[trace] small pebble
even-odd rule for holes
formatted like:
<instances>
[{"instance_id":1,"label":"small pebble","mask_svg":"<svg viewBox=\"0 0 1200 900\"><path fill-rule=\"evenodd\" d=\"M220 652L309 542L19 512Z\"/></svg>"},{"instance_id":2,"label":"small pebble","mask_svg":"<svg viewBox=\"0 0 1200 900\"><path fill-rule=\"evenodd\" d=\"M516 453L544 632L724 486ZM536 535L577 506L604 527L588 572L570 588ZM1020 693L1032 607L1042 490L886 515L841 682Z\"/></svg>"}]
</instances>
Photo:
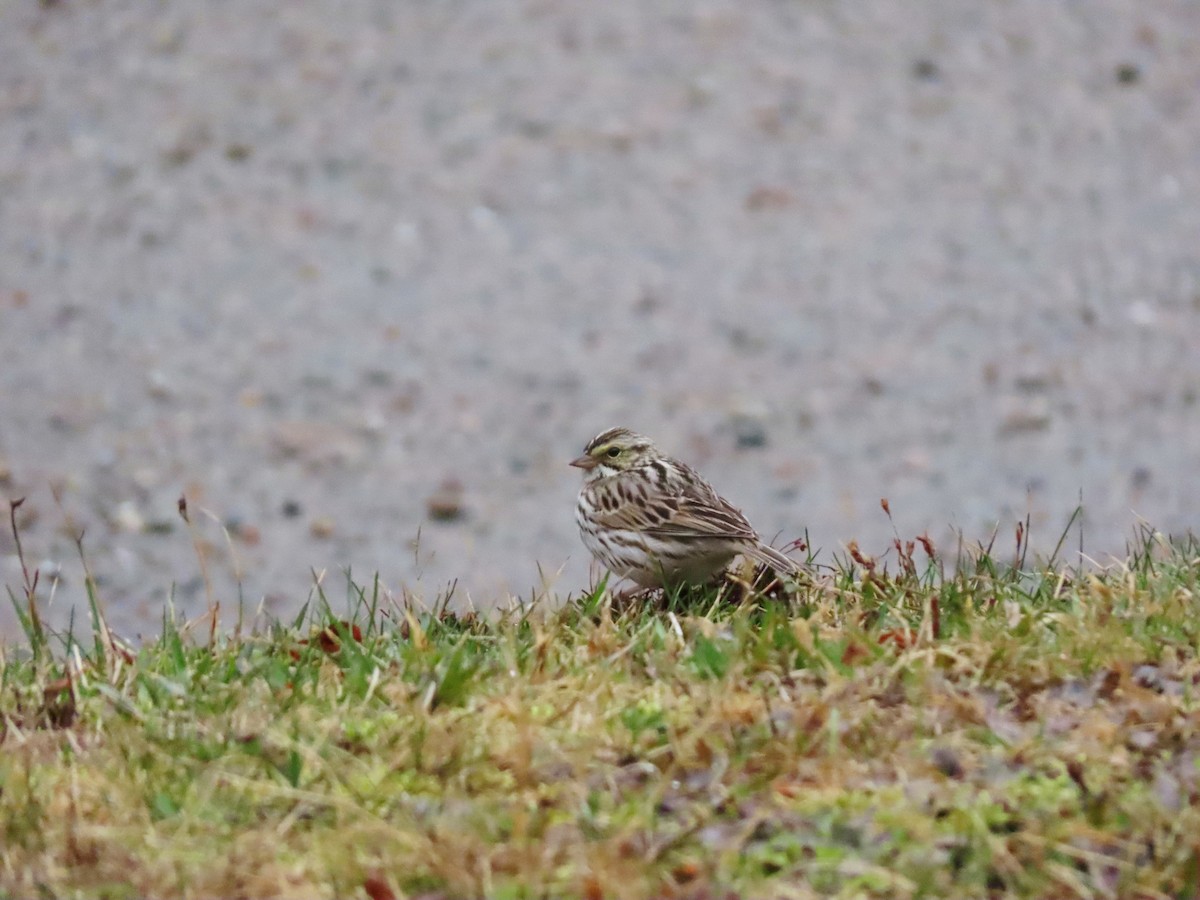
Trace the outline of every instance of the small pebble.
<instances>
[{"instance_id":1,"label":"small pebble","mask_svg":"<svg viewBox=\"0 0 1200 900\"><path fill-rule=\"evenodd\" d=\"M273 426L268 437L274 457L281 459L295 459L312 469L353 466L361 460L366 446L363 436L348 429L319 421L302 420L279 422ZM311 376L304 379L306 389L310 391L327 389L332 387L324 376Z\"/></svg>"},{"instance_id":2,"label":"small pebble","mask_svg":"<svg viewBox=\"0 0 1200 900\"><path fill-rule=\"evenodd\" d=\"M1060 380L1060 373L1052 368L1032 365L1021 368L1014 377L1014 385L1017 391L1024 394L1033 394L1045 392Z\"/></svg>"},{"instance_id":3,"label":"small pebble","mask_svg":"<svg viewBox=\"0 0 1200 900\"><path fill-rule=\"evenodd\" d=\"M473 207L468 214L471 225L480 232L501 231L504 227L502 218L496 210L488 205L481 204Z\"/></svg>"},{"instance_id":4,"label":"small pebble","mask_svg":"<svg viewBox=\"0 0 1200 900\"><path fill-rule=\"evenodd\" d=\"M1117 66L1114 73L1117 83L1123 85L1132 85L1138 82L1141 74L1140 69L1136 64L1130 63L1124 63Z\"/></svg>"},{"instance_id":5,"label":"small pebble","mask_svg":"<svg viewBox=\"0 0 1200 900\"><path fill-rule=\"evenodd\" d=\"M335 529L334 523L332 519L327 517L321 517L311 521L309 527L310 533L314 538L322 540L330 538L333 534Z\"/></svg>"},{"instance_id":6,"label":"small pebble","mask_svg":"<svg viewBox=\"0 0 1200 900\"><path fill-rule=\"evenodd\" d=\"M259 529L252 525L241 525L234 534L244 544L251 547L256 546L261 542L261 533Z\"/></svg>"},{"instance_id":7,"label":"small pebble","mask_svg":"<svg viewBox=\"0 0 1200 900\"><path fill-rule=\"evenodd\" d=\"M146 525L144 519L132 501L122 501L116 508L113 515L113 522L120 530L130 533L141 533Z\"/></svg>"},{"instance_id":8,"label":"small pebble","mask_svg":"<svg viewBox=\"0 0 1200 900\"><path fill-rule=\"evenodd\" d=\"M999 435L1004 436L1047 430L1051 423L1051 415L1049 407L1042 397L1032 397L1024 401L1012 401L999 426Z\"/></svg>"},{"instance_id":9,"label":"small pebble","mask_svg":"<svg viewBox=\"0 0 1200 900\"><path fill-rule=\"evenodd\" d=\"M744 449L754 449L766 446L767 442L767 434L764 424L757 422L743 421L735 424L735 437L737 447Z\"/></svg>"},{"instance_id":10,"label":"small pebble","mask_svg":"<svg viewBox=\"0 0 1200 900\"><path fill-rule=\"evenodd\" d=\"M756 449L764 447L768 442L767 419L766 414L762 413L742 410L734 412L729 417L729 425L733 433L736 446L740 449Z\"/></svg>"},{"instance_id":11,"label":"small pebble","mask_svg":"<svg viewBox=\"0 0 1200 900\"><path fill-rule=\"evenodd\" d=\"M915 78L925 81L934 81L940 78L940 69L936 62L927 58L922 58L915 61L912 66L912 73Z\"/></svg>"},{"instance_id":12,"label":"small pebble","mask_svg":"<svg viewBox=\"0 0 1200 900\"><path fill-rule=\"evenodd\" d=\"M633 310L636 315L643 316L649 316L656 312L663 306L663 302L660 296L654 291L645 287L633 306Z\"/></svg>"},{"instance_id":13,"label":"small pebble","mask_svg":"<svg viewBox=\"0 0 1200 900\"><path fill-rule=\"evenodd\" d=\"M299 502L292 499L288 499L283 502L280 509L281 513L284 517L289 519L299 517L303 511L302 507Z\"/></svg>"},{"instance_id":14,"label":"small pebble","mask_svg":"<svg viewBox=\"0 0 1200 900\"><path fill-rule=\"evenodd\" d=\"M465 517L466 512L463 503L463 485L455 479L446 479L439 487L427 500L427 512L431 519L442 522L452 522L460 520Z\"/></svg>"},{"instance_id":15,"label":"small pebble","mask_svg":"<svg viewBox=\"0 0 1200 900\"><path fill-rule=\"evenodd\" d=\"M1156 307L1150 301L1138 300L1128 306L1126 312L1129 321L1140 328L1150 328L1156 325L1159 317Z\"/></svg>"},{"instance_id":16,"label":"small pebble","mask_svg":"<svg viewBox=\"0 0 1200 900\"><path fill-rule=\"evenodd\" d=\"M744 204L747 211L775 210L787 208L795 202L795 197L791 192L784 188L773 186L764 185L755 188L745 197Z\"/></svg>"},{"instance_id":17,"label":"small pebble","mask_svg":"<svg viewBox=\"0 0 1200 900\"><path fill-rule=\"evenodd\" d=\"M150 371L147 375L147 392L153 399L165 401L171 399L174 393L170 380L163 371L156 369Z\"/></svg>"}]
</instances>

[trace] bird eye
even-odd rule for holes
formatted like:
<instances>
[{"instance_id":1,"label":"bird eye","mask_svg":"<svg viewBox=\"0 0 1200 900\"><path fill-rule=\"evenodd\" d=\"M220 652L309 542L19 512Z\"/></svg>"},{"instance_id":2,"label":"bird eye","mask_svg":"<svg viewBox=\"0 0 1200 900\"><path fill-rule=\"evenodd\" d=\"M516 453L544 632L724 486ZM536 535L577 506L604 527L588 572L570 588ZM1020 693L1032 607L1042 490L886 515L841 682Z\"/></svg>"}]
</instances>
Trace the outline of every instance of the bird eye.
<instances>
[{"instance_id":1,"label":"bird eye","mask_svg":"<svg viewBox=\"0 0 1200 900\"><path fill-rule=\"evenodd\" d=\"M614 446L609 449L606 454L610 458L616 459L620 454L620 448Z\"/></svg>"}]
</instances>

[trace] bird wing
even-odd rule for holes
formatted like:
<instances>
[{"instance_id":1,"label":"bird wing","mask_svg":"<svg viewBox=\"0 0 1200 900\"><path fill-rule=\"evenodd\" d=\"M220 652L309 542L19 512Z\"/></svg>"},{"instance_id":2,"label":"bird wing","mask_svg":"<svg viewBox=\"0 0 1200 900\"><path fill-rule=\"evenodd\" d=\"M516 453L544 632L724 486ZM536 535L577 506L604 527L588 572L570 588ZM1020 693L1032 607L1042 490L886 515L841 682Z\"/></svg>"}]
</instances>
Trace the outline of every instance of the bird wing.
<instances>
[{"instance_id":1,"label":"bird wing","mask_svg":"<svg viewBox=\"0 0 1200 900\"><path fill-rule=\"evenodd\" d=\"M675 515L671 520L646 530L656 535L686 538L704 538L717 537L730 539L756 541L757 535L743 514L722 497L705 481L697 477L696 482L689 482L680 494L676 495L677 506Z\"/></svg>"},{"instance_id":2,"label":"bird wing","mask_svg":"<svg viewBox=\"0 0 1200 900\"><path fill-rule=\"evenodd\" d=\"M597 504L593 515L598 525L610 529L634 531L654 536L682 539L709 539L713 538L756 541L757 535L743 514L716 493L706 481L689 469L689 477L671 480L658 486L645 501L629 499L620 495L615 487L607 487L611 498L620 498L614 507Z\"/></svg>"}]
</instances>

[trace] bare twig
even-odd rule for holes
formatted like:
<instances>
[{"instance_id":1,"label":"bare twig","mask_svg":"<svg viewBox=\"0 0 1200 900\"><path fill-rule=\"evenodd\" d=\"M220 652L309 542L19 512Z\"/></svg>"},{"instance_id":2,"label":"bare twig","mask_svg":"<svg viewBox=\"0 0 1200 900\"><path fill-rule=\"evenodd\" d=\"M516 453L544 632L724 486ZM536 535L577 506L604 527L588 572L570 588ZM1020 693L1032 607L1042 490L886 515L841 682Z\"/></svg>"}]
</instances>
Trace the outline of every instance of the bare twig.
<instances>
[{"instance_id":1,"label":"bare twig","mask_svg":"<svg viewBox=\"0 0 1200 900\"><path fill-rule=\"evenodd\" d=\"M10 501L10 526L13 535L19 562L22 571L23 587L29 612L30 624L38 635L42 634L42 625L36 602L36 592L40 573L39 569L34 569L32 577L25 559L16 517L17 511L25 502L25 497Z\"/></svg>"}]
</instances>

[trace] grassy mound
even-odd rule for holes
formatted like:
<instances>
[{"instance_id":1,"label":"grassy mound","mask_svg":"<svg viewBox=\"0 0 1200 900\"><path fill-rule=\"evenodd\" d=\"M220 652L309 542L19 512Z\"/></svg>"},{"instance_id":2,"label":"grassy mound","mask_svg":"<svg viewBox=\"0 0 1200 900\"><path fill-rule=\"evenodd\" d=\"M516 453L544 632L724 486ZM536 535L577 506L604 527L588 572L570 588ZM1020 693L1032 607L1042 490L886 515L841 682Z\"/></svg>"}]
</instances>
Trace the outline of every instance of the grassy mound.
<instances>
[{"instance_id":1,"label":"grassy mound","mask_svg":"<svg viewBox=\"0 0 1200 900\"><path fill-rule=\"evenodd\" d=\"M181 897L775 897L1194 896L1198 888L1200 546L1150 537L1124 565L1085 574L1058 567L1004 566L982 551L949 572L908 544L884 564L858 553L788 596L767 597L732 583L687 597L648 598L615 612L605 593L483 617L406 609L357 592L350 613L334 614L324 605L297 623L197 641L169 622L157 640L133 651L110 639L99 618L88 649L45 633L20 594L27 640L0 657L0 896Z\"/></svg>"}]
</instances>

